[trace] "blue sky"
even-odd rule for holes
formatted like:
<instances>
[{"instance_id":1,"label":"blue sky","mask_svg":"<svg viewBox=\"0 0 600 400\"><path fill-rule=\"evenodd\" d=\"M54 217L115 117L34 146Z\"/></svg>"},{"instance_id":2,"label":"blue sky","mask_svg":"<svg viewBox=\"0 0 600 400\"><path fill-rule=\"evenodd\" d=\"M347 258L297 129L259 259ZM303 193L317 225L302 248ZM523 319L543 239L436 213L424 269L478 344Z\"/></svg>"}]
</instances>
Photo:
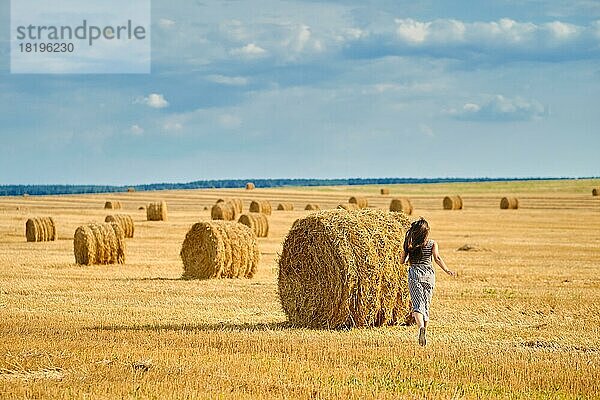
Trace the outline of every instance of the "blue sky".
<instances>
[{"instance_id":1,"label":"blue sky","mask_svg":"<svg viewBox=\"0 0 600 400\"><path fill-rule=\"evenodd\" d=\"M600 2L589 0L565 1L511 0L438 2L430 1L212 1L154 0L152 6L152 73L148 75L10 75L8 0L0 2L0 184L77 183L127 184L224 178L335 177L453 177L600 176Z\"/></svg>"}]
</instances>

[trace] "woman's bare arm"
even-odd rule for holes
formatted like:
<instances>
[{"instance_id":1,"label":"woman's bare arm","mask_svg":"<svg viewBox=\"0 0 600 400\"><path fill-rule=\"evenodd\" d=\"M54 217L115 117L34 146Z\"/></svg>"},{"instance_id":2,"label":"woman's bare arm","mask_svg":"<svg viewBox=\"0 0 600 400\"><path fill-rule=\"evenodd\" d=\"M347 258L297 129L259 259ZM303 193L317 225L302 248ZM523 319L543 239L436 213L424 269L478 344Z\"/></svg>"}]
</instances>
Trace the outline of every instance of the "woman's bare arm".
<instances>
[{"instance_id":1,"label":"woman's bare arm","mask_svg":"<svg viewBox=\"0 0 600 400\"><path fill-rule=\"evenodd\" d=\"M434 242L432 251L432 255L434 260L440 267L443 270L448 274L452 276L456 276L455 272L448 269L446 265L439 252L439 250L437 242Z\"/></svg>"}]
</instances>

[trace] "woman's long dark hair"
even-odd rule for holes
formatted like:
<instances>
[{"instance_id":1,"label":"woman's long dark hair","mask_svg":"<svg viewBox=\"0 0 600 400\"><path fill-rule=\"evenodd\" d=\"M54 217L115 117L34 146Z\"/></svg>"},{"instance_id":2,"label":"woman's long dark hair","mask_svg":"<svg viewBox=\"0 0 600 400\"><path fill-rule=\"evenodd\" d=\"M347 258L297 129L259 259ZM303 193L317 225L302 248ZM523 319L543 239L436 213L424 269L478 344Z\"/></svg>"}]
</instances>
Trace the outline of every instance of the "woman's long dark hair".
<instances>
[{"instance_id":1,"label":"woman's long dark hair","mask_svg":"<svg viewBox=\"0 0 600 400\"><path fill-rule=\"evenodd\" d=\"M423 256L423 247L428 236L430 228L427 221L422 217L418 220L413 222L406 233L403 248L405 254L407 254L411 263L416 262Z\"/></svg>"}]
</instances>

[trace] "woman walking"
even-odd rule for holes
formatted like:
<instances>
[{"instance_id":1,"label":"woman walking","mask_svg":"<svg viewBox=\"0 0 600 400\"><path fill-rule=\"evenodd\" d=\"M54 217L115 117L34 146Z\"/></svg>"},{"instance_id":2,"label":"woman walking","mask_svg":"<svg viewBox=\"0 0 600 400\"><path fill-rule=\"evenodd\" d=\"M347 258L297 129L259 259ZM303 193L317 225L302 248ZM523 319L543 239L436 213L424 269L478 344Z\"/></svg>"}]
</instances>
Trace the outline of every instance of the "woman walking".
<instances>
[{"instance_id":1,"label":"woman walking","mask_svg":"<svg viewBox=\"0 0 600 400\"><path fill-rule=\"evenodd\" d=\"M429 239L429 226L427 222L424 218L420 219L412 223L406 234L403 247L405 255L404 263L409 262L410 264L408 272L408 284L413 310L413 315L419 327L418 343L422 346L426 346L426 330L429 319L429 310L435 283L435 271L432 263L432 259L448 274L452 276L456 275L454 271L449 270L440 255L437 243L433 240Z\"/></svg>"}]
</instances>

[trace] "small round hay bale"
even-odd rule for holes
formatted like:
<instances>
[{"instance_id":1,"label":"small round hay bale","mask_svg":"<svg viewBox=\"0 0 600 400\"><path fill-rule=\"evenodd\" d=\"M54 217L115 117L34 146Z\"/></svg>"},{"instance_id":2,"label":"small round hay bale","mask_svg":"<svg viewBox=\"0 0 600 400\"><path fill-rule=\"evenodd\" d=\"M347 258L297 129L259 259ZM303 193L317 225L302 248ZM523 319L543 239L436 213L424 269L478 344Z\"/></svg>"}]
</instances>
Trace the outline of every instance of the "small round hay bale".
<instances>
[{"instance_id":1,"label":"small round hay bale","mask_svg":"<svg viewBox=\"0 0 600 400\"><path fill-rule=\"evenodd\" d=\"M332 329L354 327L390 325L409 321L411 309L407 280L407 267L403 262L402 248L405 232L411 224L404 213L394 213L373 209L364 209L349 213L343 210L328 210L311 214L295 222L284 241L279 263L278 289L284 312L294 326Z\"/></svg>"},{"instance_id":2,"label":"small round hay bale","mask_svg":"<svg viewBox=\"0 0 600 400\"><path fill-rule=\"evenodd\" d=\"M180 254L184 267L183 277L187 279L235 278L252 278L257 270L260 255L256 236L250 228L240 223L227 221L209 221L194 224L187 234L182 246Z\"/></svg>"},{"instance_id":3,"label":"small round hay bale","mask_svg":"<svg viewBox=\"0 0 600 400\"><path fill-rule=\"evenodd\" d=\"M368 206L368 199L365 197L360 197L354 196L349 198L349 203L354 204L355 204L361 209L367 208Z\"/></svg>"},{"instance_id":4,"label":"small round hay bale","mask_svg":"<svg viewBox=\"0 0 600 400\"><path fill-rule=\"evenodd\" d=\"M389 195L390 193L390 192L389 188L381 188L380 190L380 194L383 195Z\"/></svg>"},{"instance_id":5,"label":"small round hay bale","mask_svg":"<svg viewBox=\"0 0 600 400\"><path fill-rule=\"evenodd\" d=\"M33 242L56 241L56 227L53 218L49 217L39 217L37 218L31 218L26 221L26 227L25 231L27 242Z\"/></svg>"},{"instance_id":6,"label":"small round hay bale","mask_svg":"<svg viewBox=\"0 0 600 400\"><path fill-rule=\"evenodd\" d=\"M407 198L395 198L391 200L389 210L393 212L401 212L399 211L406 213L407 215L411 215L413 211L413 207L411 201Z\"/></svg>"},{"instance_id":7,"label":"small round hay bale","mask_svg":"<svg viewBox=\"0 0 600 400\"><path fill-rule=\"evenodd\" d=\"M294 207L293 203L285 202L287 203L279 203L277 207L277 210L280 211L293 211L294 209Z\"/></svg>"},{"instance_id":8,"label":"small round hay bale","mask_svg":"<svg viewBox=\"0 0 600 400\"><path fill-rule=\"evenodd\" d=\"M592 195L595 196L600 196L600 188L593 188L592 191Z\"/></svg>"},{"instance_id":9,"label":"small round hay bale","mask_svg":"<svg viewBox=\"0 0 600 400\"><path fill-rule=\"evenodd\" d=\"M307 204L305 208L305 210L312 211L317 211L321 210L320 206L317 204Z\"/></svg>"},{"instance_id":10,"label":"small round hay bale","mask_svg":"<svg viewBox=\"0 0 600 400\"><path fill-rule=\"evenodd\" d=\"M113 200L111 201L106 201L105 204L104 208L107 209L121 209L122 207L121 203L122 202Z\"/></svg>"},{"instance_id":11,"label":"small round hay bale","mask_svg":"<svg viewBox=\"0 0 600 400\"><path fill-rule=\"evenodd\" d=\"M348 203L346 204L342 203L337 206L337 209L343 209L347 211L358 210L359 210L359 208L357 204L353 203Z\"/></svg>"},{"instance_id":12,"label":"small round hay bale","mask_svg":"<svg viewBox=\"0 0 600 400\"><path fill-rule=\"evenodd\" d=\"M145 210L145 207L143 206L141 206L137 209L140 210Z\"/></svg>"},{"instance_id":13,"label":"small round hay bale","mask_svg":"<svg viewBox=\"0 0 600 400\"><path fill-rule=\"evenodd\" d=\"M443 200L443 208L446 210L461 210L463 207L463 202L461 196L456 195L454 196L446 196Z\"/></svg>"},{"instance_id":14,"label":"small round hay bale","mask_svg":"<svg viewBox=\"0 0 600 400\"><path fill-rule=\"evenodd\" d=\"M216 201L216 204L221 203L231 203L234 207L237 216L243 212L243 202L241 199L237 198L221 198Z\"/></svg>"},{"instance_id":15,"label":"small round hay bale","mask_svg":"<svg viewBox=\"0 0 600 400\"><path fill-rule=\"evenodd\" d=\"M243 224L251 228L257 237L267 237L269 230L269 225L268 220L266 214L251 212L246 214L242 214L239 219L238 222Z\"/></svg>"},{"instance_id":16,"label":"small round hay bale","mask_svg":"<svg viewBox=\"0 0 600 400\"><path fill-rule=\"evenodd\" d=\"M165 201L149 203L146 209L147 217L147 221L168 221L167 209L167 205Z\"/></svg>"},{"instance_id":17,"label":"small round hay bale","mask_svg":"<svg viewBox=\"0 0 600 400\"><path fill-rule=\"evenodd\" d=\"M503 197L501 200L500 204L500 208L503 209L518 209L519 207L519 202L517 198L515 197Z\"/></svg>"},{"instance_id":18,"label":"small round hay bale","mask_svg":"<svg viewBox=\"0 0 600 400\"><path fill-rule=\"evenodd\" d=\"M272 208L270 202L265 200L260 200L256 201L252 201L250 205L249 211L252 212L262 213L267 215L271 215L272 211Z\"/></svg>"},{"instance_id":19,"label":"small round hay bale","mask_svg":"<svg viewBox=\"0 0 600 400\"><path fill-rule=\"evenodd\" d=\"M127 190L128 193L132 193L136 192L136 189L132 187L129 187Z\"/></svg>"},{"instance_id":20,"label":"small round hay bale","mask_svg":"<svg viewBox=\"0 0 600 400\"><path fill-rule=\"evenodd\" d=\"M91 223L77 228L74 235L74 251L76 263L80 265L113 264L125 264L125 240L124 233L118 223Z\"/></svg>"},{"instance_id":21,"label":"small round hay bale","mask_svg":"<svg viewBox=\"0 0 600 400\"><path fill-rule=\"evenodd\" d=\"M231 221L235 220L237 214L236 209L233 203L229 202L221 202L214 204L211 210L211 220L220 220Z\"/></svg>"},{"instance_id":22,"label":"small round hay bale","mask_svg":"<svg viewBox=\"0 0 600 400\"><path fill-rule=\"evenodd\" d=\"M119 224L119 225L123 231L125 238L134 238L134 233L135 227L133 219L130 215L120 214L114 215L109 215L105 217L105 222L109 223L113 222Z\"/></svg>"},{"instance_id":23,"label":"small round hay bale","mask_svg":"<svg viewBox=\"0 0 600 400\"><path fill-rule=\"evenodd\" d=\"M255 188L255 184L251 182L247 182L249 183L246 183L246 190L254 190Z\"/></svg>"}]
</instances>

